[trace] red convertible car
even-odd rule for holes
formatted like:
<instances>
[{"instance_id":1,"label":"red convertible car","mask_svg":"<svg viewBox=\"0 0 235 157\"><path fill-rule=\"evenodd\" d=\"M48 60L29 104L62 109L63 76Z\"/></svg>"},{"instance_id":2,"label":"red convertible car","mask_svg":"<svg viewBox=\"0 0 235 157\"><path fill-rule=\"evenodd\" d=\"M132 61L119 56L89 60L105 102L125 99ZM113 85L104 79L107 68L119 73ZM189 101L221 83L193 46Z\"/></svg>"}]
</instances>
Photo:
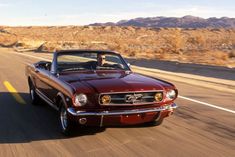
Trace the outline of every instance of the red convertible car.
<instances>
[{"instance_id":1,"label":"red convertible car","mask_svg":"<svg viewBox=\"0 0 235 157\"><path fill-rule=\"evenodd\" d=\"M132 72L128 63L118 53L110 51L88 50L62 50L54 53L52 62L41 61L26 67L26 75L28 80L30 95L33 104L40 104L41 99L48 103L52 107L59 111L59 120L61 125L61 129L64 134L70 134L74 125L98 126L123 125L131 125L145 123L160 125L165 117L171 115L177 106L174 102L178 93L176 87L172 84L162 80L145 76Z\"/></svg>"}]
</instances>

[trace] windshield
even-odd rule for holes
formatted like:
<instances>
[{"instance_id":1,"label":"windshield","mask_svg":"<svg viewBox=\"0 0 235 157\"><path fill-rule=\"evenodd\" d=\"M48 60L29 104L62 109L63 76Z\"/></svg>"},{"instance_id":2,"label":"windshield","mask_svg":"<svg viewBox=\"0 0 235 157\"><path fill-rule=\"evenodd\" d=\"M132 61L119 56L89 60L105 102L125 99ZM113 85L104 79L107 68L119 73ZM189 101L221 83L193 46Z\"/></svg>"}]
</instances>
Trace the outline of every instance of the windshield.
<instances>
[{"instance_id":1,"label":"windshield","mask_svg":"<svg viewBox=\"0 0 235 157\"><path fill-rule=\"evenodd\" d=\"M57 68L58 72L74 71L89 70L130 70L129 68L123 59L120 55L114 53L102 52L72 52L67 53L62 53L58 55L57 60Z\"/></svg>"}]
</instances>

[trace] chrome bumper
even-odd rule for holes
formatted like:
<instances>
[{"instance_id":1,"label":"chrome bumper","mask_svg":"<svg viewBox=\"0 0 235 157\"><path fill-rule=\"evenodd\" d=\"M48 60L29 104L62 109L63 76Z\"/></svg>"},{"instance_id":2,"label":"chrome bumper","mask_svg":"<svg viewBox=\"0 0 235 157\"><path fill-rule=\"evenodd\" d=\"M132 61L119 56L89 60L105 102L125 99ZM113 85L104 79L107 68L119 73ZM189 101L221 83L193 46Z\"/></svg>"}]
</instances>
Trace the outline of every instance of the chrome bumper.
<instances>
[{"instance_id":1,"label":"chrome bumper","mask_svg":"<svg viewBox=\"0 0 235 157\"><path fill-rule=\"evenodd\" d=\"M126 110L110 111L94 112L79 111L75 111L74 108L69 108L67 109L68 113L69 113L74 116L104 116L121 115L138 114L142 113L155 112L163 111L167 110L171 111L176 108L179 107L174 103L171 104L159 107L157 107L149 109L142 109Z\"/></svg>"}]
</instances>

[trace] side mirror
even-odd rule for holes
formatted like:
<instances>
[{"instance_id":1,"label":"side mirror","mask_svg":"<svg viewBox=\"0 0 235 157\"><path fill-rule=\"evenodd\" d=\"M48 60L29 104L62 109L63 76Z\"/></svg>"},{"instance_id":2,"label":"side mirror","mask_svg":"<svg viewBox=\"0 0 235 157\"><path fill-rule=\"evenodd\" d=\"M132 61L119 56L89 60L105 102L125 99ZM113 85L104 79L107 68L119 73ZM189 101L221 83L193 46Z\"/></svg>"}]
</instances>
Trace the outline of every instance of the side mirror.
<instances>
[{"instance_id":1,"label":"side mirror","mask_svg":"<svg viewBox=\"0 0 235 157\"><path fill-rule=\"evenodd\" d=\"M39 64L37 63L33 65L36 67L34 68L39 68Z\"/></svg>"}]
</instances>

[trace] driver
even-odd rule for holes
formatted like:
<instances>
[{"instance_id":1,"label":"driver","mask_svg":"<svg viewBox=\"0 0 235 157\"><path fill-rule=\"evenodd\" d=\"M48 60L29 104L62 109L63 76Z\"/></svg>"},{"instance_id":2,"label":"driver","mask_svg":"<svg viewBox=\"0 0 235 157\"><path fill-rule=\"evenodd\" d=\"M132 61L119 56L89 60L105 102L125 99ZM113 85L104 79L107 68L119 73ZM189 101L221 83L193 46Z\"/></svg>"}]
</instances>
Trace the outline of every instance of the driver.
<instances>
[{"instance_id":1,"label":"driver","mask_svg":"<svg viewBox=\"0 0 235 157\"><path fill-rule=\"evenodd\" d=\"M104 66L105 62L105 55L101 54L98 54L97 57L97 65L100 66Z\"/></svg>"}]
</instances>

